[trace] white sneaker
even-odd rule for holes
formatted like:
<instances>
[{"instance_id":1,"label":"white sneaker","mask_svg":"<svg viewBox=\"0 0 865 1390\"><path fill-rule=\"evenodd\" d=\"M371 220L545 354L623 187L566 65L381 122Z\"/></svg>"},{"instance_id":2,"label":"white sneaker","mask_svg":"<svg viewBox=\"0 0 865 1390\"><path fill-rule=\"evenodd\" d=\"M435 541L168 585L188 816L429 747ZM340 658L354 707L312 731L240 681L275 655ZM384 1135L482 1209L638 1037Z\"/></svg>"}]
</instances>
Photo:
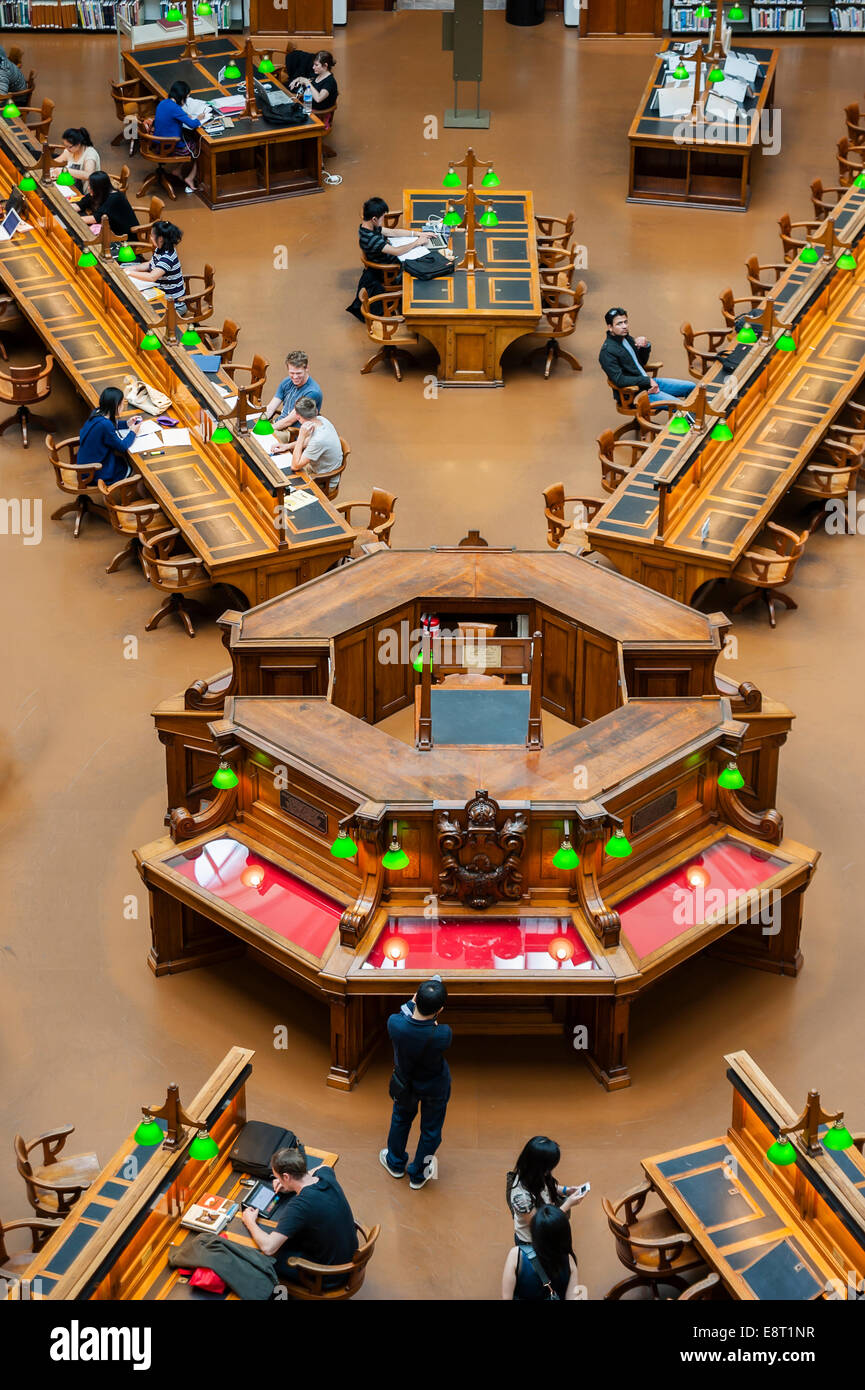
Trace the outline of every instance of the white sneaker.
<instances>
[{"instance_id":1,"label":"white sneaker","mask_svg":"<svg viewBox=\"0 0 865 1390\"><path fill-rule=\"evenodd\" d=\"M395 1170L389 1165L387 1157L388 1150L385 1148L380 1151L379 1156L380 1163L391 1176L396 1179L401 1179L405 1175L404 1171Z\"/></svg>"}]
</instances>

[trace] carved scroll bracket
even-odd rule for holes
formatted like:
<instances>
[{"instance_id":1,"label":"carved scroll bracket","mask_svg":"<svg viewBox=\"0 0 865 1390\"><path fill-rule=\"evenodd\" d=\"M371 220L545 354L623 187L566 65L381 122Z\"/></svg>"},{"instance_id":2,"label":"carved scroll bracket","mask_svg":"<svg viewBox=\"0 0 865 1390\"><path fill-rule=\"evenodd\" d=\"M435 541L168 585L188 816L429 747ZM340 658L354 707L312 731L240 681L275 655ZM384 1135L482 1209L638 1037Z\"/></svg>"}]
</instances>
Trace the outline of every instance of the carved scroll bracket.
<instances>
[{"instance_id":1,"label":"carved scroll bracket","mask_svg":"<svg viewBox=\"0 0 865 1390\"><path fill-rule=\"evenodd\" d=\"M620 825L598 802L577 804L573 812L580 863L574 874L574 885L578 903L603 948L610 949L617 947L620 941L621 921L618 912L606 905L598 883L603 869L604 849L612 821Z\"/></svg>"},{"instance_id":2,"label":"carved scroll bracket","mask_svg":"<svg viewBox=\"0 0 865 1390\"><path fill-rule=\"evenodd\" d=\"M355 901L343 911L339 921L340 944L355 949L369 926L381 902L384 882L384 872L381 862L383 828L386 824L386 806L376 803L365 803L354 815L341 823L340 828L346 829L358 846L357 866L361 876L361 885Z\"/></svg>"},{"instance_id":3,"label":"carved scroll bracket","mask_svg":"<svg viewBox=\"0 0 865 1390\"><path fill-rule=\"evenodd\" d=\"M752 811L742 803L736 791L725 788L716 783L717 813L718 818L735 828L754 835L773 844L779 844L783 836L783 817L775 808L766 808ZM724 742L715 745L714 756L720 770L739 755L746 732L746 725L726 725Z\"/></svg>"},{"instance_id":4,"label":"carved scroll bracket","mask_svg":"<svg viewBox=\"0 0 865 1390\"><path fill-rule=\"evenodd\" d=\"M171 808L168 813L167 822L171 836L175 843L192 838L217 827L234 817L237 810L238 786L229 788L215 789L211 798L197 813L192 813L185 807ZM226 733L218 723L208 725L218 746L221 758L232 766L241 750L237 744L229 744Z\"/></svg>"}]
</instances>

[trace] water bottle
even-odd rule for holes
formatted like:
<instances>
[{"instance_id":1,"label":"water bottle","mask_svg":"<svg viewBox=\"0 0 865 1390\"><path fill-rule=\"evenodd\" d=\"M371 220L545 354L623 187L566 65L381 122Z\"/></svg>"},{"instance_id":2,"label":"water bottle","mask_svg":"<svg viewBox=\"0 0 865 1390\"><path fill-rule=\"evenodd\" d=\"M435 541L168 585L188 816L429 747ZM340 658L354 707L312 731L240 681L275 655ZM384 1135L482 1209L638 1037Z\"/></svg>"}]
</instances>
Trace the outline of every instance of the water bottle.
<instances>
[{"instance_id":1,"label":"water bottle","mask_svg":"<svg viewBox=\"0 0 865 1390\"><path fill-rule=\"evenodd\" d=\"M312 112L313 101L311 88L308 86L304 88L303 95L303 103L304 113L306 117L310 117Z\"/></svg>"}]
</instances>

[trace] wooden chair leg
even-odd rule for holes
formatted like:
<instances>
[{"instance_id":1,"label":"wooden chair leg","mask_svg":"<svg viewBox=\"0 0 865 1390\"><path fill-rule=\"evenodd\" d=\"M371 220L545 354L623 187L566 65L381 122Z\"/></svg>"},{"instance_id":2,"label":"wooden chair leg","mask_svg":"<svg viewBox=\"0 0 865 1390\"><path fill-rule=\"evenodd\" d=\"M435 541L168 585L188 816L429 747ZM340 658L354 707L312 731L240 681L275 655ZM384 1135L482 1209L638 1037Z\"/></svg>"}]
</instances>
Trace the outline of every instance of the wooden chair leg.
<instances>
[{"instance_id":1,"label":"wooden chair leg","mask_svg":"<svg viewBox=\"0 0 865 1390\"><path fill-rule=\"evenodd\" d=\"M8 360L8 353L1 338L0 340L0 357L3 360Z\"/></svg>"},{"instance_id":2,"label":"wooden chair leg","mask_svg":"<svg viewBox=\"0 0 865 1390\"><path fill-rule=\"evenodd\" d=\"M372 371L376 364L387 359L387 350L383 346L376 354L368 360L364 367L360 368L360 374L366 374Z\"/></svg>"},{"instance_id":3,"label":"wooden chair leg","mask_svg":"<svg viewBox=\"0 0 865 1390\"><path fill-rule=\"evenodd\" d=\"M401 382L402 378L398 354L396 350L391 349L388 355L392 369L397 380Z\"/></svg>"},{"instance_id":4,"label":"wooden chair leg","mask_svg":"<svg viewBox=\"0 0 865 1390\"><path fill-rule=\"evenodd\" d=\"M113 147L121 146L126 143L126 135L121 131L110 142Z\"/></svg>"},{"instance_id":5,"label":"wooden chair leg","mask_svg":"<svg viewBox=\"0 0 865 1390\"><path fill-rule=\"evenodd\" d=\"M565 361L576 371L582 371L582 367L577 358L567 351L556 344L556 349L555 356L561 358Z\"/></svg>"},{"instance_id":6,"label":"wooden chair leg","mask_svg":"<svg viewBox=\"0 0 865 1390\"><path fill-rule=\"evenodd\" d=\"M194 600L187 600L182 594L172 593L165 600L158 611L145 626L145 631L153 631L169 614L176 613L185 627L189 637L195 637L195 631L191 618L190 609L202 610L202 605Z\"/></svg>"},{"instance_id":7,"label":"wooden chair leg","mask_svg":"<svg viewBox=\"0 0 865 1390\"><path fill-rule=\"evenodd\" d=\"M25 449L29 447L29 428L31 424L50 433L56 427L56 423L47 422L42 417L32 414L26 405L21 405L14 414L8 417L0 423L0 435L17 424L20 428L22 433L22 442Z\"/></svg>"},{"instance_id":8,"label":"wooden chair leg","mask_svg":"<svg viewBox=\"0 0 865 1390\"><path fill-rule=\"evenodd\" d=\"M116 572L126 559L133 559L137 556L138 543L137 538L133 537L128 542L114 557L110 563L106 568L105 572L108 574Z\"/></svg>"},{"instance_id":9,"label":"wooden chair leg","mask_svg":"<svg viewBox=\"0 0 865 1390\"><path fill-rule=\"evenodd\" d=\"M733 613L739 613L752 604L761 598L762 592L759 588L755 588L743 596L732 608Z\"/></svg>"}]
</instances>

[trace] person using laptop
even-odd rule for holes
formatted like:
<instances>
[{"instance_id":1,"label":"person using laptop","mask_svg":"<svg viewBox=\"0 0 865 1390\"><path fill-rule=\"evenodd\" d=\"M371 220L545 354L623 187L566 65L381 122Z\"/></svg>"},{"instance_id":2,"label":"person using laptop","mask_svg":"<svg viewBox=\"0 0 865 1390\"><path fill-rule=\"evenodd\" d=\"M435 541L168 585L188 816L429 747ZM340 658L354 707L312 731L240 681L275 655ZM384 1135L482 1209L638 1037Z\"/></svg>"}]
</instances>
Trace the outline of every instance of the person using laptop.
<instances>
[{"instance_id":1,"label":"person using laptop","mask_svg":"<svg viewBox=\"0 0 865 1390\"><path fill-rule=\"evenodd\" d=\"M319 1264L332 1266L349 1263L358 1248L357 1232L352 1211L332 1168L322 1165L309 1172L306 1154L298 1148L283 1148L271 1158L272 1184L275 1192L292 1197L289 1201L282 1200L277 1210L275 1231L266 1230L259 1226L259 1216L253 1207L244 1207L241 1218L254 1243L264 1254L275 1257L277 1272L283 1280L297 1278L296 1274L287 1264L288 1258L297 1257ZM344 1280L344 1276L324 1279L324 1288L338 1287Z\"/></svg>"},{"instance_id":2,"label":"person using laptop","mask_svg":"<svg viewBox=\"0 0 865 1390\"><path fill-rule=\"evenodd\" d=\"M338 97L338 87L332 71L336 63L333 54L328 51L322 50L311 55L301 50L294 49L286 54L286 67L289 77L289 89L301 96L306 90L310 91L314 108L330 108L336 104Z\"/></svg>"},{"instance_id":3,"label":"person using laptop","mask_svg":"<svg viewBox=\"0 0 865 1390\"><path fill-rule=\"evenodd\" d=\"M608 310L604 316L607 327L606 339L599 353L599 362L612 386L619 388L635 386L648 392L650 402L675 403L679 400L690 396L696 389L694 382L671 378L654 378L645 369L651 355L651 343L645 336L631 337L628 314L624 308L615 307Z\"/></svg>"},{"instance_id":4,"label":"person using laptop","mask_svg":"<svg viewBox=\"0 0 865 1390\"><path fill-rule=\"evenodd\" d=\"M276 435L282 443L289 443L288 431L293 425L302 423L294 407L302 397L309 397L320 411L323 401L322 389L309 373L307 354L301 350L293 350L287 354L285 361L287 374L279 384L274 395L265 408L265 417L276 422Z\"/></svg>"},{"instance_id":5,"label":"person using laptop","mask_svg":"<svg viewBox=\"0 0 865 1390\"><path fill-rule=\"evenodd\" d=\"M341 466L343 454L338 434L332 423L319 414L315 401L310 396L300 396L294 407L300 426L296 442L277 444L272 451L274 455L292 451L290 471L294 473L305 471L311 478L320 479L337 470Z\"/></svg>"}]
</instances>

